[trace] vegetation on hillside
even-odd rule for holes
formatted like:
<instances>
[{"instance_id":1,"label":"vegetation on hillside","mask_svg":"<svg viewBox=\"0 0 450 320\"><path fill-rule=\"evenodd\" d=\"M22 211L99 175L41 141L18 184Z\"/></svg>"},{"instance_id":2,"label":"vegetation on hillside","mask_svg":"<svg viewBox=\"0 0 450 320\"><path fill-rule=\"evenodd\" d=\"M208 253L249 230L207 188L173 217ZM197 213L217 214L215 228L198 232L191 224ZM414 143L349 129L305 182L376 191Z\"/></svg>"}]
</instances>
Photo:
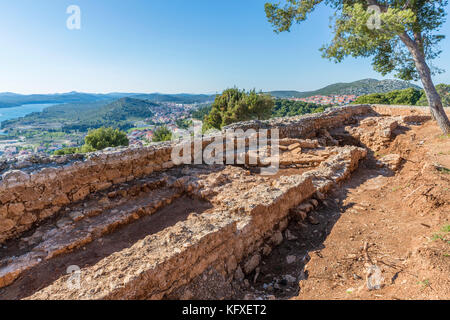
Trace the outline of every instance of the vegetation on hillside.
<instances>
[{"instance_id":1,"label":"vegetation on hillside","mask_svg":"<svg viewBox=\"0 0 450 320\"><path fill-rule=\"evenodd\" d=\"M215 128L220 130L222 127L232 123L256 119L261 120L270 118L274 104L273 98L268 95L262 94L258 94L254 89L248 92L235 88L225 90L221 95L217 95L210 112L204 119L204 129L206 130Z\"/></svg>"},{"instance_id":2,"label":"vegetation on hillside","mask_svg":"<svg viewBox=\"0 0 450 320\"><path fill-rule=\"evenodd\" d=\"M80 147L74 147L66 148L55 151L54 155L61 155L77 153L84 153L102 150L109 147L129 146L129 141L125 132L110 127L108 128L103 127L98 129L92 130L89 131L85 138L85 144Z\"/></svg>"},{"instance_id":3,"label":"vegetation on hillside","mask_svg":"<svg viewBox=\"0 0 450 320\"><path fill-rule=\"evenodd\" d=\"M54 153L54 155L58 155L59 156L73 154L80 153L84 153L81 151L81 147L67 147L69 148L65 148L57 150Z\"/></svg>"},{"instance_id":4,"label":"vegetation on hillside","mask_svg":"<svg viewBox=\"0 0 450 320\"><path fill-rule=\"evenodd\" d=\"M401 90L397 90L386 93L380 93L365 95L357 98L352 104L371 104L406 105L416 105L423 95L422 91L410 88L410 89Z\"/></svg>"},{"instance_id":5,"label":"vegetation on hillside","mask_svg":"<svg viewBox=\"0 0 450 320\"><path fill-rule=\"evenodd\" d=\"M283 99L279 99L275 101L275 105L272 112L272 117L286 117L302 115L312 113L316 113L323 112L327 107L331 107L331 105L321 105L309 103L301 101L296 101Z\"/></svg>"},{"instance_id":6,"label":"vegetation on hillside","mask_svg":"<svg viewBox=\"0 0 450 320\"><path fill-rule=\"evenodd\" d=\"M440 84L436 86L436 89L441 98L443 106L446 107L450 107L450 85L444 84ZM428 104L427 98L425 94L424 93L417 103L418 105L427 106Z\"/></svg>"},{"instance_id":7,"label":"vegetation on hillside","mask_svg":"<svg viewBox=\"0 0 450 320\"><path fill-rule=\"evenodd\" d=\"M391 92L385 93L380 93L361 96L354 101L353 104L376 104L399 105L407 105L428 106L427 96L423 90L418 90L410 88L411 89L400 90L396 90ZM446 107L450 106L450 85L441 84L436 86L437 89L441 97L444 106Z\"/></svg>"},{"instance_id":8,"label":"vegetation on hillside","mask_svg":"<svg viewBox=\"0 0 450 320\"><path fill-rule=\"evenodd\" d=\"M211 112L212 108L212 104L206 104L208 105L204 105L195 110L191 112L191 117L194 119L198 120L203 121L205 117L206 116Z\"/></svg>"},{"instance_id":9,"label":"vegetation on hillside","mask_svg":"<svg viewBox=\"0 0 450 320\"><path fill-rule=\"evenodd\" d=\"M5 129L31 125L35 126L41 124L46 127L52 125L67 133L77 131L86 132L90 129L94 129L102 127L113 127L122 130L127 130L133 126L133 121L150 118L154 115L151 109L160 105L142 100L131 98L123 98L116 101L67 104L52 106L45 109L39 113L34 113L22 118L3 121L1 126Z\"/></svg>"},{"instance_id":10,"label":"vegetation on hillside","mask_svg":"<svg viewBox=\"0 0 450 320\"><path fill-rule=\"evenodd\" d=\"M25 104L44 104L48 103L59 104L79 104L109 101L128 97L157 103L162 102L171 102L183 104L202 103L213 101L214 96L201 94L197 95L193 94L161 94L157 93L151 94L121 93L97 94L74 92L69 93L57 94L38 94L24 95L12 93L0 93L0 108L5 108L19 106Z\"/></svg>"},{"instance_id":11,"label":"vegetation on hillside","mask_svg":"<svg viewBox=\"0 0 450 320\"><path fill-rule=\"evenodd\" d=\"M332 84L318 90L306 92L292 91L273 91L268 93L277 98L303 98L318 95L322 95L326 96L333 95L357 95L357 96L375 93L383 93L395 90L401 90L409 88L420 90L420 87L405 81L395 80L386 80L364 79L349 83L338 83Z\"/></svg>"},{"instance_id":12,"label":"vegetation on hillside","mask_svg":"<svg viewBox=\"0 0 450 320\"><path fill-rule=\"evenodd\" d=\"M74 92L59 94L37 94L25 95L10 93L0 93L0 108L14 107L26 104L48 104L71 103L89 103L93 102L110 100L115 97L105 94L94 94Z\"/></svg>"},{"instance_id":13,"label":"vegetation on hillside","mask_svg":"<svg viewBox=\"0 0 450 320\"><path fill-rule=\"evenodd\" d=\"M324 57L339 63L346 57L373 57L372 63L374 70L384 75L394 72L397 78L408 81L413 80L421 80L428 100L432 115L444 133L450 133L450 122L443 108L441 99L432 80L432 75L439 71L430 64L441 52L438 43L446 37L438 32L446 20L448 0L425 1L393 0L383 1L375 0L369 1L365 0L347 1L340 0L318 1L309 0L305 1L284 0L286 1L265 4L265 9L268 20L277 33L289 31L295 23L300 23L306 20L314 9L323 4L331 7L335 13L331 21L333 37L332 41L321 48Z\"/></svg>"},{"instance_id":14,"label":"vegetation on hillside","mask_svg":"<svg viewBox=\"0 0 450 320\"><path fill-rule=\"evenodd\" d=\"M186 130L190 128L193 125L193 121L190 119L179 119L175 121L175 123L178 127L178 128Z\"/></svg>"},{"instance_id":15,"label":"vegetation on hillside","mask_svg":"<svg viewBox=\"0 0 450 320\"><path fill-rule=\"evenodd\" d=\"M111 128L112 127L106 128L102 127L102 128L91 130L89 132L85 138L85 144L91 147L96 150L101 150L109 147L128 146L129 142L126 133L117 129Z\"/></svg>"},{"instance_id":16,"label":"vegetation on hillside","mask_svg":"<svg viewBox=\"0 0 450 320\"><path fill-rule=\"evenodd\" d=\"M203 103L212 102L214 99L214 95L198 94L161 94L156 93L152 94L138 94L133 96L133 98L146 100L157 103L164 102L171 102L181 104L186 104Z\"/></svg>"},{"instance_id":17,"label":"vegetation on hillside","mask_svg":"<svg viewBox=\"0 0 450 320\"><path fill-rule=\"evenodd\" d=\"M152 140L153 142L157 142L170 141L172 138L172 132L165 126L160 126L162 127L158 127L154 132Z\"/></svg>"}]
</instances>

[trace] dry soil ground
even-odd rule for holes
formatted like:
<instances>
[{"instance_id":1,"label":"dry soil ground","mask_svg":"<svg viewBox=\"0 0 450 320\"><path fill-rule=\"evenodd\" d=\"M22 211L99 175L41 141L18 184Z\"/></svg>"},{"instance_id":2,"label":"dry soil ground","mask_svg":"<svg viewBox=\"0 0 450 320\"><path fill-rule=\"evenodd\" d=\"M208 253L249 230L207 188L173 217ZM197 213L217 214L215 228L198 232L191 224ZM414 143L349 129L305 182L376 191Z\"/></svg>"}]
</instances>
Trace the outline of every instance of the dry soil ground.
<instances>
[{"instance_id":1,"label":"dry soil ground","mask_svg":"<svg viewBox=\"0 0 450 320\"><path fill-rule=\"evenodd\" d=\"M300 223L292 222L285 237L285 241L264 259L255 281L256 273L247 279L246 288L238 298L307 299L450 299L450 136L442 136L436 124L430 121L424 124L412 126L407 130L401 130L389 147L370 154L348 181L332 190L308 221ZM388 154L400 154L403 159L402 166L395 172L377 165L377 159ZM373 285L369 291L368 279Z\"/></svg>"}]
</instances>

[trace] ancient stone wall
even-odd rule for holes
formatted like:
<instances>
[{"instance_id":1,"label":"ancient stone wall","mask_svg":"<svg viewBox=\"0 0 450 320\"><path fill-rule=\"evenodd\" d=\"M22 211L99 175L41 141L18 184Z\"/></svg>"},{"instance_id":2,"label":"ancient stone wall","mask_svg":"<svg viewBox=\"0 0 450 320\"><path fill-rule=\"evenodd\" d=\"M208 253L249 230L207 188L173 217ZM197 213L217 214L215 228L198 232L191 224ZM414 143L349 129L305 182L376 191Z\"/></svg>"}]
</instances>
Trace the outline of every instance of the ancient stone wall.
<instances>
[{"instance_id":1,"label":"ancient stone wall","mask_svg":"<svg viewBox=\"0 0 450 320\"><path fill-rule=\"evenodd\" d=\"M85 156L80 155L43 158L34 156L29 159L15 159L0 164L0 243L20 235L36 224L55 215L68 205L81 201L91 194L102 190L106 190L114 185L146 176L154 172L165 170L174 166L171 160L172 145L168 143L163 143L159 145L141 148L113 149L95 153ZM232 125L224 129L241 129L278 128L280 133L280 138L307 138L315 136L318 132L351 122L353 117L370 113L391 114L406 114L425 116L429 113L428 108L417 108L358 105L330 109L323 113L289 118L244 122ZM210 142L206 141L203 148Z\"/></svg>"},{"instance_id":2,"label":"ancient stone wall","mask_svg":"<svg viewBox=\"0 0 450 320\"><path fill-rule=\"evenodd\" d=\"M10 170L3 173L0 183L0 243L8 239L19 235L30 228L36 223L52 216L68 205L85 199L89 194L110 188L112 185L132 180L149 174L155 171L160 171L172 167L171 156L171 147L166 145L136 149L129 149L92 154L87 159L74 161L61 165L56 162L41 166L32 167L20 170Z\"/></svg>"},{"instance_id":3,"label":"ancient stone wall","mask_svg":"<svg viewBox=\"0 0 450 320\"><path fill-rule=\"evenodd\" d=\"M233 125L223 129L280 129L280 173L273 177L262 176L254 167L224 166L174 166L170 155L175 144L167 143L143 148L111 149L85 156L53 157L41 162L24 164L11 161L3 172L0 184L0 242L15 237L21 237L7 243L10 253L6 253L0 261L0 294L8 291L9 286L27 286L27 279L36 269L55 259L90 250L88 244L108 234L126 232L125 225L137 225L139 219L161 214L165 217L167 213L160 210L179 197L184 197L183 205L194 199L208 205L208 209L186 213L186 217L153 232L147 232L129 244L104 256L94 263L81 266L81 285L78 289L66 285L70 275L60 274L51 281L28 293L31 299L108 299L221 298L213 294L204 297L205 287L196 287L196 283L207 283L210 271L226 282L239 281L255 272L263 256L270 254L272 248L282 241L289 218L308 219L307 213L316 206L330 188L350 176L375 142L390 142L397 127L408 122L420 122L431 118L426 108L391 107L362 105L334 108L320 114L264 121L251 121ZM202 141L202 150L214 140L210 137ZM14 251L14 244L25 245L22 249Z\"/></svg>"},{"instance_id":4,"label":"ancient stone wall","mask_svg":"<svg viewBox=\"0 0 450 320\"><path fill-rule=\"evenodd\" d=\"M130 247L107 257L94 266L83 269L80 288L70 288L66 286L69 276L64 276L51 285L28 298L32 299L161 299L170 296L177 298L193 298L186 294L189 290L189 283L210 269L219 274L225 279L237 279L253 272L268 249L280 243L284 237L280 233L287 227L290 210L308 199L319 190L325 191L333 184L347 178L357 166L360 159L366 156L366 150L356 147L344 147L337 154L321 164L317 169L301 175L282 176L271 186L261 184L252 189L252 198L246 198L243 194L237 199L238 207L228 206L206 213L192 217L160 232L149 236Z\"/></svg>"}]
</instances>

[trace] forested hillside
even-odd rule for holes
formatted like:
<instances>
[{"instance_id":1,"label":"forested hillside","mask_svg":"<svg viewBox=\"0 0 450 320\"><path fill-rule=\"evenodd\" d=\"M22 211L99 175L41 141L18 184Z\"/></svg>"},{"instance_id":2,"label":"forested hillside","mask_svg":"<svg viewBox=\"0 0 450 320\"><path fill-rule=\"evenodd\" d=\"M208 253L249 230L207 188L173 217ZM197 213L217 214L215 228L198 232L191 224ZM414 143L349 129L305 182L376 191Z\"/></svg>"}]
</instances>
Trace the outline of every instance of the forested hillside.
<instances>
[{"instance_id":1,"label":"forested hillside","mask_svg":"<svg viewBox=\"0 0 450 320\"><path fill-rule=\"evenodd\" d=\"M64 104L50 107L45 109L40 113L35 113L22 118L2 122L2 128L7 129L14 127L25 126L29 125L36 126L48 124L59 124L62 131L66 132L75 130L78 131L86 131L92 128L98 128L104 126L112 126L123 130L132 127L130 120L144 119L152 117L153 113L151 109L160 105L150 102L132 98L123 98L116 101L87 103L82 103Z\"/></svg>"},{"instance_id":2,"label":"forested hillside","mask_svg":"<svg viewBox=\"0 0 450 320\"><path fill-rule=\"evenodd\" d=\"M381 81L374 79L365 79L349 83L338 83L327 86L318 90L306 92L292 91L274 91L268 92L273 96L279 98L303 98L318 95L322 95L326 96L331 95L357 95L357 96L375 93L383 93L403 89L412 88L420 90L420 87L405 81L395 80L381 80Z\"/></svg>"},{"instance_id":3,"label":"forested hillside","mask_svg":"<svg viewBox=\"0 0 450 320\"><path fill-rule=\"evenodd\" d=\"M403 90L396 90L386 93L381 93L365 95L358 98L352 104L377 104L400 105L407 105L428 106L427 96L423 90L418 90L411 88ZM438 84L436 88L441 97L444 107L450 107L450 85L442 84Z\"/></svg>"}]
</instances>

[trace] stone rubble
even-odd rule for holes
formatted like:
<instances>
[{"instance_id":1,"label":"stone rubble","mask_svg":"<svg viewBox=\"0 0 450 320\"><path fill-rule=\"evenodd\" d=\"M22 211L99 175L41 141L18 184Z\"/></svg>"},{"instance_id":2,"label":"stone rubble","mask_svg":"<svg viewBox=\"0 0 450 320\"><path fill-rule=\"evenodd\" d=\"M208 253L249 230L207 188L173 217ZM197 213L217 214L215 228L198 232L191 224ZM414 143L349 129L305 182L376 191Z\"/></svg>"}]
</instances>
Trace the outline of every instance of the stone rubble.
<instances>
[{"instance_id":1,"label":"stone rubble","mask_svg":"<svg viewBox=\"0 0 450 320\"><path fill-rule=\"evenodd\" d=\"M159 210L181 195L186 195L210 203L212 208L201 214L193 213L187 219L138 241L134 245L106 257L95 264L82 269L83 286L75 291L66 286L67 276L63 276L55 282L31 295L31 299L155 299L167 297L177 298L201 295L202 288L192 286L198 279L208 278L212 269L215 279L242 281L251 275L253 280L258 277L258 267L262 257L270 254L273 247L279 245L285 238L290 241L295 240L287 229L289 218L316 224L313 210L326 198L327 191L348 177L358 166L359 161L367 156L367 148L389 143L399 126L409 121L422 121L429 116L419 109L414 109L414 116L407 108L362 105L334 108L321 114L266 121L252 121L232 125L223 129L269 129L276 128L280 130L280 174L273 178L255 173L248 162L250 151L246 151L246 166L175 166L170 159L172 145L168 143L143 148L111 149L82 157L77 156L61 158L23 159L1 164L0 199L0 244L16 238L23 243L23 254L16 256L0 256L0 289L12 283L26 270L31 269L43 261L77 250L91 241ZM401 156L389 155L379 160L394 171L399 169ZM296 282L288 275L279 281L291 283ZM26 237L19 237L32 230ZM204 141L203 148L210 142Z\"/></svg>"}]
</instances>

